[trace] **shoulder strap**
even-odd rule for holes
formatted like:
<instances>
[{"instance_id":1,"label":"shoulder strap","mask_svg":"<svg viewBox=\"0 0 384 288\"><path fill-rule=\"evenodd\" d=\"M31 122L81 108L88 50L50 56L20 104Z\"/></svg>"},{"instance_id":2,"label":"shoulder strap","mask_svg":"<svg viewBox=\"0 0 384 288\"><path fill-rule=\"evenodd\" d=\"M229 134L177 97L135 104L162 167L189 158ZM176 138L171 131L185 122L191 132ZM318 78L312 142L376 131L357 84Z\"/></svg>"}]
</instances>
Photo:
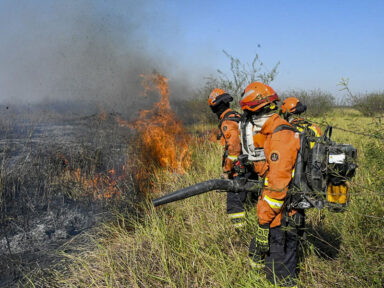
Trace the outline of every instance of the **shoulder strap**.
<instances>
[{"instance_id":1,"label":"shoulder strap","mask_svg":"<svg viewBox=\"0 0 384 288\"><path fill-rule=\"evenodd\" d=\"M221 122L227 120L238 122L239 122L241 117L240 113L236 112L238 111L228 111L223 117L221 121ZM232 114L234 116L229 116Z\"/></svg>"},{"instance_id":2,"label":"shoulder strap","mask_svg":"<svg viewBox=\"0 0 384 288\"><path fill-rule=\"evenodd\" d=\"M229 121L240 122L241 114L237 112L232 110L224 114L223 118L220 120L218 125L221 130L221 126L224 121ZM232 113L234 116L229 117Z\"/></svg>"},{"instance_id":3,"label":"shoulder strap","mask_svg":"<svg viewBox=\"0 0 384 288\"><path fill-rule=\"evenodd\" d=\"M228 117L222 120L226 120L233 121L239 123L240 121L240 117Z\"/></svg>"},{"instance_id":4,"label":"shoulder strap","mask_svg":"<svg viewBox=\"0 0 384 288\"><path fill-rule=\"evenodd\" d=\"M272 133L273 134L283 130L289 130L291 131L300 133L300 131L299 131L294 127L293 127L289 125L283 124L281 125L276 128L275 129Z\"/></svg>"}]
</instances>

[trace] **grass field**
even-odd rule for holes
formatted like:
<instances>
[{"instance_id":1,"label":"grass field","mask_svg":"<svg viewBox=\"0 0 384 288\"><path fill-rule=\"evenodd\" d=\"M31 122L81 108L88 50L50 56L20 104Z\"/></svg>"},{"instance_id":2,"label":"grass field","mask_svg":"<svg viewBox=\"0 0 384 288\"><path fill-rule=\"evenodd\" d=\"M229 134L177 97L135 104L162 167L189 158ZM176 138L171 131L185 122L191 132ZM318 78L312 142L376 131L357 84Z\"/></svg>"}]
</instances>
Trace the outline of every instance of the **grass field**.
<instances>
[{"instance_id":1,"label":"grass field","mask_svg":"<svg viewBox=\"0 0 384 288\"><path fill-rule=\"evenodd\" d=\"M88 236L89 242L76 254L67 254L67 259L60 269L53 267L46 281L40 277L39 284L31 279L30 287L48 286L52 287L270 287L263 274L256 273L250 269L247 258L249 241L252 237L256 211L251 206L248 211L248 224L241 237L234 231L225 213L225 194L212 192L154 209L149 203L140 203L135 214L116 213L116 217ZM350 204L346 213L333 213L326 210L317 211L313 209L307 213L307 237L301 242L299 287L382 287L384 276L384 139L384 135L379 118L368 118L351 109L334 109L326 117L311 119L322 126L326 122L334 125L333 139L338 142L353 144L358 150L358 170L350 188ZM190 167L184 175L177 174L164 170L159 170L154 177L153 198L208 179L220 177L221 148L208 134L215 126L198 126L188 127L192 139L189 146L192 154ZM371 135L365 136L358 133Z\"/></svg>"}]
</instances>

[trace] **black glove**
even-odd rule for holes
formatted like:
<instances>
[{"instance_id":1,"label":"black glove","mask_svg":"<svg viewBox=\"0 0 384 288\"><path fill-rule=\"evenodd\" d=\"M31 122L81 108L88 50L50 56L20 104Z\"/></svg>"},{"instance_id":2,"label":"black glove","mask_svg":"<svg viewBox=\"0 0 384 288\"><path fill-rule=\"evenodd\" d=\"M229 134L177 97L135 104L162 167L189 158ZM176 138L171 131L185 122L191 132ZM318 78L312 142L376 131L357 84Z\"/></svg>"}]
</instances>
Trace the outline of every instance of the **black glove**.
<instances>
[{"instance_id":1,"label":"black glove","mask_svg":"<svg viewBox=\"0 0 384 288\"><path fill-rule=\"evenodd\" d=\"M246 170L245 165L239 161L237 158L235 161L234 159L233 166L233 170L240 175L241 175L245 174Z\"/></svg>"}]
</instances>

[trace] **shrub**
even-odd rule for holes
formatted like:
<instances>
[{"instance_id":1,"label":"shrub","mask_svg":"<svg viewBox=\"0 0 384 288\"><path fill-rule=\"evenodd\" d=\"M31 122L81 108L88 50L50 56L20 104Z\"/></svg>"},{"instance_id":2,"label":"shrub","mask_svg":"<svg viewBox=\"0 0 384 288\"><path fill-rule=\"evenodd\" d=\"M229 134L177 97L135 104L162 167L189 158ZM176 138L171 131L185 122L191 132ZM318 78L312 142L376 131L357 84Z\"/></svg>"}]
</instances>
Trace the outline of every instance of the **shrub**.
<instances>
[{"instance_id":1,"label":"shrub","mask_svg":"<svg viewBox=\"0 0 384 288\"><path fill-rule=\"evenodd\" d=\"M324 115L328 111L335 106L335 99L333 95L327 92L323 91L319 89L311 90L308 91L299 89L301 90L289 90L281 93L280 95L283 100L289 97L295 97L299 99L303 104L307 105L307 114L315 117Z\"/></svg>"},{"instance_id":2,"label":"shrub","mask_svg":"<svg viewBox=\"0 0 384 288\"><path fill-rule=\"evenodd\" d=\"M210 110L207 103L208 96L214 88L221 88L233 96L234 100L231 105L235 110L239 110L239 103L242 92L247 85L255 81L260 81L267 84L273 81L277 74L278 63L270 70L266 68L264 64L259 58L258 54L256 54L251 63L242 63L239 59L232 56L224 50L223 52L230 60L230 73L228 74L220 70L217 70L217 75L207 77L203 86L196 91L195 95L192 99L182 100L176 100L171 104L174 104L176 113L184 120L195 123L197 122L204 123L217 123L217 118Z\"/></svg>"},{"instance_id":3,"label":"shrub","mask_svg":"<svg viewBox=\"0 0 384 288\"><path fill-rule=\"evenodd\" d=\"M342 90L347 91L347 98L353 107L359 111L365 116L373 116L379 114L384 114L384 91L368 93L364 94L357 95L353 94L349 88L349 79L345 78L342 78L339 84Z\"/></svg>"},{"instance_id":4,"label":"shrub","mask_svg":"<svg viewBox=\"0 0 384 288\"><path fill-rule=\"evenodd\" d=\"M234 97L234 107L239 105L240 98L243 91L247 85L253 82L258 81L268 84L276 78L277 74L277 69L279 65L279 62L270 70L266 68L263 62L259 58L258 54L256 54L251 63L242 63L239 59L234 57L225 51L222 52L230 59L230 73L228 74L220 70L217 70L218 74L217 76L208 77L204 87L200 90L205 91L207 96L213 88L219 88L223 89Z\"/></svg>"},{"instance_id":5,"label":"shrub","mask_svg":"<svg viewBox=\"0 0 384 288\"><path fill-rule=\"evenodd\" d=\"M384 91L380 92L378 92L365 94L353 97L352 99L352 103L353 107L362 113L363 115L368 116L373 116L379 114L384 114Z\"/></svg>"}]
</instances>

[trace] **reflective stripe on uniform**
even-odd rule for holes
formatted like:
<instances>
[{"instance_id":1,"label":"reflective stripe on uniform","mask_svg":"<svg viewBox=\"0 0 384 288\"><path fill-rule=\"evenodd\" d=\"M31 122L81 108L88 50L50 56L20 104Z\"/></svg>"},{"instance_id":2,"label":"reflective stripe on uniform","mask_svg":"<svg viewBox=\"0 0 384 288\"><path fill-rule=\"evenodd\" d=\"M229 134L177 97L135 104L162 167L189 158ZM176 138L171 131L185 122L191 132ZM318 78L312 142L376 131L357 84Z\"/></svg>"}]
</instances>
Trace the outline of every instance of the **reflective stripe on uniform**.
<instances>
[{"instance_id":1,"label":"reflective stripe on uniform","mask_svg":"<svg viewBox=\"0 0 384 288\"><path fill-rule=\"evenodd\" d=\"M284 202L285 201L279 200L278 200L271 198L266 195L264 195L264 200L268 203L270 207L275 209L279 209L283 206Z\"/></svg>"},{"instance_id":2,"label":"reflective stripe on uniform","mask_svg":"<svg viewBox=\"0 0 384 288\"><path fill-rule=\"evenodd\" d=\"M251 267L255 269L261 269L265 266L264 265L263 263L258 263L254 261L250 258L249 257L249 262Z\"/></svg>"},{"instance_id":3,"label":"reflective stripe on uniform","mask_svg":"<svg viewBox=\"0 0 384 288\"><path fill-rule=\"evenodd\" d=\"M228 216L230 219L234 219L241 218L245 217L245 212L239 212L237 213L232 213L228 214Z\"/></svg>"},{"instance_id":4,"label":"reflective stripe on uniform","mask_svg":"<svg viewBox=\"0 0 384 288\"><path fill-rule=\"evenodd\" d=\"M239 157L235 155L228 155L227 158L233 161L237 159Z\"/></svg>"},{"instance_id":5,"label":"reflective stripe on uniform","mask_svg":"<svg viewBox=\"0 0 384 288\"><path fill-rule=\"evenodd\" d=\"M294 178L295 173L295 169L293 169L292 172L292 178Z\"/></svg>"},{"instance_id":6,"label":"reflective stripe on uniform","mask_svg":"<svg viewBox=\"0 0 384 288\"><path fill-rule=\"evenodd\" d=\"M240 222L238 223L234 223L232 224L234 228L240 228L244 226L245 226L246 223L244 222Z\"/></svg>"}]
</instances>

